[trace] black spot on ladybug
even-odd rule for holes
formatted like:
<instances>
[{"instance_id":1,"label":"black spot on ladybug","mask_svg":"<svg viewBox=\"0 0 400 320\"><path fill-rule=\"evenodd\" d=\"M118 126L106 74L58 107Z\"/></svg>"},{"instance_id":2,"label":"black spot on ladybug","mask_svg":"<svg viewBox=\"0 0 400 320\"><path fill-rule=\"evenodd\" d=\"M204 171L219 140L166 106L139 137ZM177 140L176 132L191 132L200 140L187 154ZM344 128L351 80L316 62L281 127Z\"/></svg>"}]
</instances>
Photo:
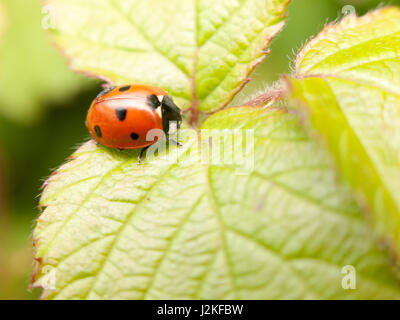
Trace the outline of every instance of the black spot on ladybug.
<instances>
[{"instance_id":1,"label":"black spot on ladybug","mask_svg":"<svg viewBox=\"0 0 400 320\"><path fill-rule=\"evenodd\" d=\"M117 118L121 121L125 120L127 112L127 109L123 107L117 107L115 110Z\"/></svg>"},{"instance_id":2,"label":"black spot on ladybug","mask_svg":"<svg viewBox=\"0 0 400 320\"><path fill-rule=\"evenodd\" d=\"M106 88L97 95L96 98L97 100L104 95L110 92L116 88L115 86L109 86L111 87Z\"/></svg>"},{"instance_id":3,"label":"black spot on ladybug","mask_svg":"<svg viewBox=\"0 0 400 320\"><path fill-rule=\"evenodd\" d=\"M147 97L147 101L146 101L149 107L153 109L155 109L161 105L161 104L158 98L155 94L152 94Z\"/></svg>"},{"instance_id":4,"label":"black spot on ladybug","mask_svg":"<svg viewBox=\"0 0 400 320\"><path fill-rule=\"evenodd\" d=\"M100 127L96 125L94 128L96 135L100 138L102 137L102 133Z\"/></svg>"},{"instance_id":5,"label":"black spot on ladybug","mask_svg":"<svg viewBox=\"0 0 400 320\"><path fill-rule=\"evenodd\" d=\"M130 139L136 140L140 137L139 136L137 133L133 132L132 132L130 136L132 138Z\"/></svg>"},{"instance_id":6,"label":"black spot on ladybug","mask_svg":"<svg viewBox=\"0 0 400 320\"><path fill-rule=\"evenodd\" d=\"M128 90L132 87L129 85L121 87L119 89L120 92L123 92Z\"/></svg>"}]
</instances>

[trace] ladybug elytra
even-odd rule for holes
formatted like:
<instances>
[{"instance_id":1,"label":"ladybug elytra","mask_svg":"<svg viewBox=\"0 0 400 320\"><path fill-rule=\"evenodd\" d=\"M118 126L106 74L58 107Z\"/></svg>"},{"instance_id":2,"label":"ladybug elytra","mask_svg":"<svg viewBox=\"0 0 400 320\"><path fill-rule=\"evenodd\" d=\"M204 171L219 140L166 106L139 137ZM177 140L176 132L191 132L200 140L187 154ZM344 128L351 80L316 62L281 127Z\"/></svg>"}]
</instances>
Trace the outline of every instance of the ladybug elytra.
<instances>
[{"instance_id":1,"label":"ladybug elytra","mask_svg":"<svg viewBox=\"0 0 400 320\"><path fill-rule=\"evenodd\" d=\"M93 138L100 143L108 147L120 149L134 149L145 148L153 144L157 141L157 136L152 139L147 139L148 132L153 129L161 129L168 137L170 122L176 122L176 127L179 128L182 121L181 109L176 105L171 97L162 89L154 86L137 84L136 85L114 86L107 88L100 93L92 103L88 112L87 117L86 124Z\"/></svg>"}]
</instances>

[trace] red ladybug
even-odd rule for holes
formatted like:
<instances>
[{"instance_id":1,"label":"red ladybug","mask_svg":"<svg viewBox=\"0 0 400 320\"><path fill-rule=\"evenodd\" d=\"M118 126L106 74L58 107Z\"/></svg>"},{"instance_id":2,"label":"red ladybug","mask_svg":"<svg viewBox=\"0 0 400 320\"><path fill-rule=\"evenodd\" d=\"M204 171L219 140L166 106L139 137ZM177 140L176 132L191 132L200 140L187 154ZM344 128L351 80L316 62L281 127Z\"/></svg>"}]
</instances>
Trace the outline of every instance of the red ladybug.
<instances>
[{"instance_id":1,"label":"red ladybug","mask_svg":"<svg viewBox=\"0 0 400 320\"><path fill-rule=\"evenodd\" d=\"M95 140L104 145L112 148L123 149L134 149L145 148L158 141L156 136L154 140L146 138L148 132L152 129L161 129L168 137L170 121L175 121L178 129L182 121L181 109L174 103L172 98L162 89L154 86L137 84L136 85L114 86L105 89L94 100L88 112L86 124L91 134Z\"/></svg>"}]
</instances>

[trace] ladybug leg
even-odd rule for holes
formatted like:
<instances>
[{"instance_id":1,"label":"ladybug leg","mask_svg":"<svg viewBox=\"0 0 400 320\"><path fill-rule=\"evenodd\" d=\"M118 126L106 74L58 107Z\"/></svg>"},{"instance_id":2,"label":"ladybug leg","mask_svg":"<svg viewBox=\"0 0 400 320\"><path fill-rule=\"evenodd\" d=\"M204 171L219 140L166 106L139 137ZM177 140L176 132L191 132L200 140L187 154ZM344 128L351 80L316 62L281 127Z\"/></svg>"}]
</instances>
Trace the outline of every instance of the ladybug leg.
<instances>
[{"instance_id":1,"label":"ladybug leg","mask_svg":"<svg viewBox=\"0 0 400 320\"><path fill-rule=\"evenodd\" d=\"M171 141L177 145L177 146L182 147L183 145L179 142L171 138L169 138L169 141Z\"/></svg>"},{"instance_id":2,"label":"ladybug leg","mask_svg":"<svg viewBox=\"0 0 400 320\"><path fill-rule=\"evenodd\" d=\"M149 146L142 148L139 154L138 159L138 163L141 163L141 161L145 152L149 147Z\"/></svg>"}]
</instances>

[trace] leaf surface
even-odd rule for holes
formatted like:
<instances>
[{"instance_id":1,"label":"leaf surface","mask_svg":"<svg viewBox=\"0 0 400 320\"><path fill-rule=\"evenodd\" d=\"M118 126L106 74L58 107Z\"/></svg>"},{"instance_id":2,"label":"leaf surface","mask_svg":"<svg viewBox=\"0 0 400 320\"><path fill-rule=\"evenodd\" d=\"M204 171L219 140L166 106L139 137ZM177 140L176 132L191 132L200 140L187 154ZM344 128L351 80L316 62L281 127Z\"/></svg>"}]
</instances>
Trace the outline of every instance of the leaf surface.
<instances>
[{"instance_id":1,"label":"leaf surface","mask_svg":"<svg viewBox=\"0 0 400 320\"><path fill-rule=\"evenodd\" d=\"M307 44L299 53L295 65L297 77L289 80L293 88L293 96L310 115L311 127L321 136L336 159L342 175L351 185L361 206L366 209L379 234L383 235L394 248L398 256L400 252L400 156L400 10L394 6L374 11L362 17L351 15L345 18L337 25L330 24L314 39Z\"/></svg>"},{"instance_id":2,"label":"leaf surface","mask_svg":"<svg viewBox=\"0 0 400 320\"><path fill-rule=\"evenodd\" d=\"M220 108L226 105L246 82L249 74L265 55L265 50L271 39L283 26L283 13L290 0L167 0L48 0L57 12L57 27L54 31L55 41L70 59L72 68L103 77L116 84L132 83L143 83L157 85L167 90L179 103L187 108L192 106L206 112Z\"/></svg>"},{"instance_id":3,"label":"leaf surface","mask_svg":"<svg viewBox=\"0 0 400 320\"><path fill-rule=\"evenodd\" d=\"M193 129L182 130L180 137L183 148L170 147L178 162L162 161L162 154L148 157L138 166L136 151L116 151L88 142L78 149L71 160L60 168L49 180L42 196L41 204L45 209L39 218L34 234L37 253L36 286L45 286L44 297L55 299L302 299L400 298L399 282L391 270L387 255L378 249L366 222L349 196L348 188L338 185L330 158L314 143L309 140L294 115L286 113L284 109L240 107L228 109L214 114L202 125L201 142L212 140L213 152L220 140L225 157L225 163L204 161L199 152L197 133ZM229 163L230 155L237 154L236 144L228 139L214 140L218 129L246 133L246 142L254 146L254 153L250 147L241 159L235 158ZM342 289L342 267L352 264L356 271L356 290Z\"/></svg>"}]
</instances>

